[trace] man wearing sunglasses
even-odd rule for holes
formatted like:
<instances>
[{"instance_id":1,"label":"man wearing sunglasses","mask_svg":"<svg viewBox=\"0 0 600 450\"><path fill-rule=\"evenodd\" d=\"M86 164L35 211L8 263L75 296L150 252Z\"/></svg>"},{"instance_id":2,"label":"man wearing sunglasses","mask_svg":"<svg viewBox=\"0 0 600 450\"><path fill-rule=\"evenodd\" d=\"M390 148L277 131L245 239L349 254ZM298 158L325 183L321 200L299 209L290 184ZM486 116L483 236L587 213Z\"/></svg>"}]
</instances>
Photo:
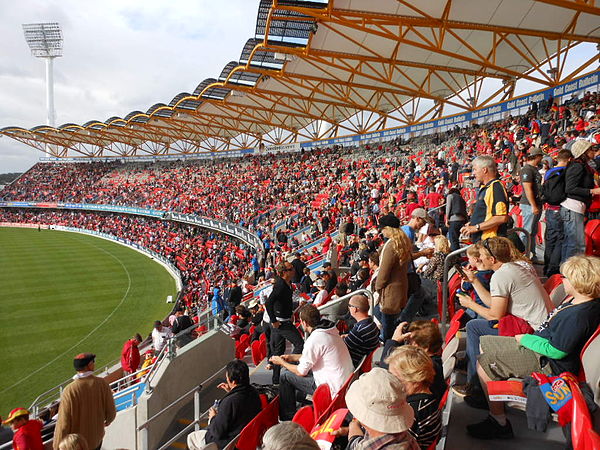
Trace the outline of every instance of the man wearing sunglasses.
<instances>
[{"instance_id":1,"label":"man wearing sunglasses","mask_svg":"<svg viewBox=\"0 0 600 450\"><path fill-rule=\"evenodd\" d=\"M287 339L293 346L293 353L298 354L302 353L304 342L299 332L292 322L292 316L294 311L293 300L292 301L293 293L291 282L295 274L295 270L291 263L283 261L277 265L277 276L271 293L265 303L266 310L271 321L272 328L270 341L272 354L277 356L282 355L285 351ZM279 379L281 367L276 364L273 368L273 384L279 384Z\"/></svg>"}]
</instances>

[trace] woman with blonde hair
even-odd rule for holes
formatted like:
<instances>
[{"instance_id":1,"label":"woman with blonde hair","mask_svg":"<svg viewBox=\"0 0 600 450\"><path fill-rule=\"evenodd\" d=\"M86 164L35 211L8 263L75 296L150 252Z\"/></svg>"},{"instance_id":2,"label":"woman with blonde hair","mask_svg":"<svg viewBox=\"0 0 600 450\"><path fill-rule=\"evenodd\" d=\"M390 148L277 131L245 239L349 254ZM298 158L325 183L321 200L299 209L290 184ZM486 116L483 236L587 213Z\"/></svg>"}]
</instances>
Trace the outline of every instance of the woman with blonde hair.
<instances>
[{"instance_id":1,"label":"woman with blonde hair","mask_svg":"<svg viewBox=\"0 0 600 450\"><path fill-rule=\"evenodd\" d=\"M389 371L397 377L404 384L408 403L414 410L414 422L409 432L415 437L421 449L426 449L439 438L442 429L441 414L439 407L439 400L430 390L435 376L435 372L431 358L422 348L410 345L397 348L388 358Z\"/></svg>"},{"instance_id":2,"label":"woman with blonde hair","mask_svg":"<svg viewBox=\"0 0 600 450\"><path fill-rule=\"evenodd\" d=\"M418 269L424 277L428 278L435 281L443 281L444 264L446 257L450 252L450 244L447 238L442 235L438 235L433 238L435 251L427 263Z\"/></svg>"},{"instance_id":3,"label":"woman with blonde hair","mask_svg":"<svg viewBox=\"0 0 600 450\"><path fill-rule=\"evenodd\" d=\"M387 239L381 251L379 268L374 288L379 295L379 302L374 308L374 314L381 324L381 333L383 342L392 336L400 313L407 303L408 281L407 275L408 265L412 257L411 252L411 242L404 232L400 228L400 222L398 218L392 215L386 215L380 218L379 227Z\"/></svg>"}]
</instances>

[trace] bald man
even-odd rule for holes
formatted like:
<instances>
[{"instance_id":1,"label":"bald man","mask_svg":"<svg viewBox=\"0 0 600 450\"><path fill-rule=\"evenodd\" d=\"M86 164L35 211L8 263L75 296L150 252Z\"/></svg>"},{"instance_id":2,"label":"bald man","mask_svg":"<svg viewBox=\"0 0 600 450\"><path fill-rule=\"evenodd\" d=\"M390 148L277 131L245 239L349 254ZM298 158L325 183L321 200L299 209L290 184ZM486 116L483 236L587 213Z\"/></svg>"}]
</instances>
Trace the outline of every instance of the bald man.
<instances>
[{"instance_id":1,"label":"bald man","mask_svg":"<svg viewBox=\"0 0 600 450\"><path fill-rule=\"evenodd\" d=\"M373 351L379 344L379 330L372 318L368 313L369 309L369 302L366 296L358 294L351 297L348 304L348 308L351 315L357 322L347 335L343 336L345 344L346 344L350 353L354 367L357 367L363 357Z\"/></svg>"}]
</instances>

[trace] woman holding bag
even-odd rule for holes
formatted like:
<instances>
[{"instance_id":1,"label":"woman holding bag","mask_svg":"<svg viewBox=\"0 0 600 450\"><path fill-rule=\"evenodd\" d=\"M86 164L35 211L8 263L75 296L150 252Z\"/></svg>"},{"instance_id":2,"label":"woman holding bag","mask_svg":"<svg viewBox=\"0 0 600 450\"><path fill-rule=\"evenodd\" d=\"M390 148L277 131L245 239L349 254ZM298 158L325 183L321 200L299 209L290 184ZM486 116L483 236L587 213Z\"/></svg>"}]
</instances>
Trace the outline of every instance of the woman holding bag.
<instances>
[{"instance_id":1,"label":"woman holding bag","mask_svg":"<svg viewBox=\"0 0 600 450\"><path fill-rule=\"evenodd\" d=\"M374 308L374 314L381 324L381 337L384 342L392 336L400 313L405 306L407 301L408 281L407 276L408 266L411 259L411 242L404 232L400 228L400 222L398 218L392 215L384 215L379 222L379 227L383 235L387 240L381 249L380 264L374 288L379 295L379 302Z\"/></svg>"}]
</instances>

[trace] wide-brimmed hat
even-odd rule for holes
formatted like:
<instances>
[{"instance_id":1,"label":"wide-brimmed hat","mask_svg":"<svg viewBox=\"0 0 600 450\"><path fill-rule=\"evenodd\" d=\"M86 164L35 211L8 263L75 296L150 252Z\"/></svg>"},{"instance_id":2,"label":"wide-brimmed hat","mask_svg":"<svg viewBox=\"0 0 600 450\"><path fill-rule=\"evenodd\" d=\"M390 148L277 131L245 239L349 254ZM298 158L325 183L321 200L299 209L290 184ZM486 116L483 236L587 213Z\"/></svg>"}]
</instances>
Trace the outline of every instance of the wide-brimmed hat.
<instances>
[{"instance_id":1,"label":"wide-brimmed hat","mask_svg":"<svg viewBox=\"0 0 600 450\"><path fill-rule=\"evenodd\" d=\"M8 417L7 418L7 419L2 422L3 424L8 425L13 422L13 421L19 417L24 416L28 416L30 413L27 409L23 408L15 408L10 412Z\"/></svg>"},{"instance_id":2,"label":"wide-brimmed hat","mask_svg":"<svg viewBox=\"0 0 600 450\"><path fill-rule=\"evenodd\" d=\"M572 145L571 148L571 152L574 158L578 158L584 154L592 145L592 143L586 140L581 139L577 139Z\"/></svg>"},{"instance_id":3,"label":"wide-brimmed hat","mask_svg":"<svg viewBox=\"0 0 600 450\"><path fill-rule=\"evenodd\" d=\"M355 418L364 425L378 432L391 434L403 432L409 429L414 421L414 413L412 407L407 403L404 385L397 377L386 370L381 368L374 368L369 372L363 375L351 385L345 397L347 407Z\"/></svg>"}]
</instances>

